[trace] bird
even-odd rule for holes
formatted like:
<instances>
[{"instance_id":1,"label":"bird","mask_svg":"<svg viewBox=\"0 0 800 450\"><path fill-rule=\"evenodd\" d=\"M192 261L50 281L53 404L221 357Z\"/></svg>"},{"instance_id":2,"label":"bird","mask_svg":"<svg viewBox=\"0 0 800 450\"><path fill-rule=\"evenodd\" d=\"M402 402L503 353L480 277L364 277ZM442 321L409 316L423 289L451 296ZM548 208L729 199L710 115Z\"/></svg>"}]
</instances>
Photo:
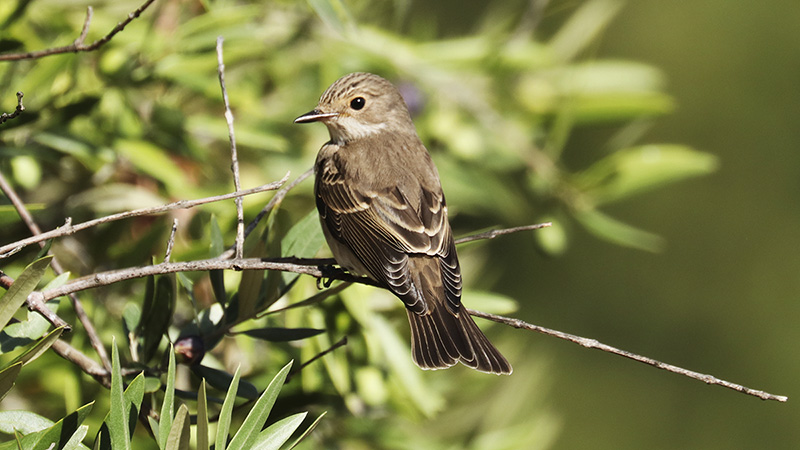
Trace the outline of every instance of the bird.
<instances>
[{"instance_id":1,"label":"bird","mask_svg":"<svg viewBox=\"0 0 800 450\"><path fill-rule=\"evenodd\" d=\"M328 128L330 139L319 151L314 166L315 179L314 194L324 236L338 265L355 275L368 277L403 301L410 325L412 357L418 367L428 370L448 368L458 363L485 373L511 374L512 366L486 337L461 303L462 277L444 195L436 166L418 135L403 97L391 82L375 74L358 72L343 76L327 88L313 110L296 118L295 123L322 122Z\"/></svg>"}]
</instances>

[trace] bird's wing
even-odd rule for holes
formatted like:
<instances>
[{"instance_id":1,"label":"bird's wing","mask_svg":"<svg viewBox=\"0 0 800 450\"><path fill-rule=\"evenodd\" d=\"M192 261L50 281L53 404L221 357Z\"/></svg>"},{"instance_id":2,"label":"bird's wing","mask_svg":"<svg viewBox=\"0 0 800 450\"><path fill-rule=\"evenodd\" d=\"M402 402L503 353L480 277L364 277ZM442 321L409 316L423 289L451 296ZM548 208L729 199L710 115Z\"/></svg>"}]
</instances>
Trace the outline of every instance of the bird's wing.
<instances>
[{"instance_id":1,"label":"bird's wing","mask_svg":"<svg viewBox=\"0 0 800 450\"><path fill-rule=\"evenodd\" d=\"M409 255L425 255L438 260L448 309L455 314L460 308L461 276L451 230L447 219L445 201L440 189L435 192L421 187L419 206L415 207L406 195L397 187L380 190L359 189L346 182L342 172L335 167L335 161L331 160L317 168L316 199L318 208L331 236L350 249L368 271L373 278L383 283L406 303L409 309L419 314L427 313L428 306L420 289L409 270Z\"/></svg>"}]
</instances>

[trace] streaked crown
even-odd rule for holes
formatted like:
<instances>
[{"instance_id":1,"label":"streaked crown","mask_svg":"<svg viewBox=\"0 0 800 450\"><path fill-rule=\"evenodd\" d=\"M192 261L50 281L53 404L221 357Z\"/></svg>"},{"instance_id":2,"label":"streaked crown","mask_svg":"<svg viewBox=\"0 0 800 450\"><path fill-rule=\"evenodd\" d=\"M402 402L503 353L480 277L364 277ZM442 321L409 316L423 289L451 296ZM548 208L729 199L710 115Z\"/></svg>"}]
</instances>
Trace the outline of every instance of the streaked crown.
<instances>
[{"instance_id":1,"label":"streaked crown","mask_svg":"<svg viewBox=\"0 0 800 450\"><path fill-rule=\"evenodd\" d=\"M328 127L332 140L342 143L366 137L380 132L401 133L415 132L406 104L399 92L390 82L377 75L359 72L346 75L335 82L322 94L317 107L312 111L297 118L296 123L321 121Z\"/></svg>"}]
</instances>

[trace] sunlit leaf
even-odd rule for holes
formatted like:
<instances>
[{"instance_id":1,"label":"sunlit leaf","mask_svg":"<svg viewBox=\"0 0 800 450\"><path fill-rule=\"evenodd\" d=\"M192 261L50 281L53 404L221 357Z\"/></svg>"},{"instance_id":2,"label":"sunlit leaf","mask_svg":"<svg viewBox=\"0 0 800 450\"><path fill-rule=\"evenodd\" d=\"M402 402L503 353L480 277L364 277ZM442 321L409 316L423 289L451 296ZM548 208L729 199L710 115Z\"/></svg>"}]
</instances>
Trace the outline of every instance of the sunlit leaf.
<instances>
[{"instance_id":1,"label":"sunlit leaf","mask_svg":"<svg viewBox=\"0 0 800 450\"><path fill-rule=\"evenodd\" d=\"M52 256L48 256L37 260L27 266L24 270L0 299L0 329L4 328L16 312L25 302L28 296L33 292L49 266Z\"/></svg>"},{"instance_id":2,"label":"sunlit leaf","mask_svg":"<svg viewBox=\"0 0 800 450\"><path fill-rule=\"evenodd\" d=\"M291 361L281 369L271 382L259 399L258 399L243 423L231 441L228 447L229 450L247 450L251 449L258 438L259 433L265 422L270 412L285 381L292 364Z\"/></svg>"},{"instance_id":3,"label":"sunlit leaf","mask_svg":"<svg viewBox=\"0 0 800 450\"><path fill-rule=\"evenodd\" d=\"M166 439L164 448L167 450L188 450L190 441L190 424L191 422L187 405L181 404L175 416L174 420L170 425L169 433Z\"/></svg>"},{"instance_id":4,"label":"sunlit leaf","mask_svg":"<svg viewBox=\"0 0 800 450\"><path fill-rule=\"evenodd\" d=\"M282 445L288 440L301 424L307 415L307 412L301 412L282 419L268 427L259 433L255 441L250 448L254 450L279 450Z\"/></svg>"},{"instance_id":5,"label":"sunlit leaf","mask_svg":"<svg viewBox=\"0 0 800 450\"><path fill-rule=\"evenodd\" d=\"M603 239L616 244L648 251L655 252L660 251L664 245L664 240L659 236L636 228L612 218L604 214L597 210L587 210L574 213L574 216L588 231Z\"/></svg>"},{"instance_id":6,"label":"sunlit leaf","mask_svg":"<svg viewBox=\"0 0 800 450\"><path fill-rule=\"evenodd\" d=\"M717 158L711 154L700 152L684 146L676 145L646 145L620 150L599 161L576 177L576 184L597 204L612 202L653 189L662 185L690 177L705 175L714 171L717 166Z\"/></svg>"}]
</instances>

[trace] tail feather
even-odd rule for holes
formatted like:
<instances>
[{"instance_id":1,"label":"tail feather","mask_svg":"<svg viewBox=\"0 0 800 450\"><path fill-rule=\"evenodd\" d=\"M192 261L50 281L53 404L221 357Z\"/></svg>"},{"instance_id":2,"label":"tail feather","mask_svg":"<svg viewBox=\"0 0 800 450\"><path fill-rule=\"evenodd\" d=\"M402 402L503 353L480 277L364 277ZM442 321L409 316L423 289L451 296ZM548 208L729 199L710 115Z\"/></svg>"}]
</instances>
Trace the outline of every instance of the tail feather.
<instances>
[{"instance_id":1,"label":"tail feather","mask_svg":"<svg viewBox=\"0 0 800 450\"><path fill-rule=\"evenodd\" d=\"M482 372L498 374L510 374L513 369L505 358L491 343L475 323L467 312L462 309L457 315L452 314L442 304L430 309L424 314L419 314L407 309L411 329L412 351L414 362L422 369L440 369L453 366L458 362Z\"/></svg>"}]
</instances>

